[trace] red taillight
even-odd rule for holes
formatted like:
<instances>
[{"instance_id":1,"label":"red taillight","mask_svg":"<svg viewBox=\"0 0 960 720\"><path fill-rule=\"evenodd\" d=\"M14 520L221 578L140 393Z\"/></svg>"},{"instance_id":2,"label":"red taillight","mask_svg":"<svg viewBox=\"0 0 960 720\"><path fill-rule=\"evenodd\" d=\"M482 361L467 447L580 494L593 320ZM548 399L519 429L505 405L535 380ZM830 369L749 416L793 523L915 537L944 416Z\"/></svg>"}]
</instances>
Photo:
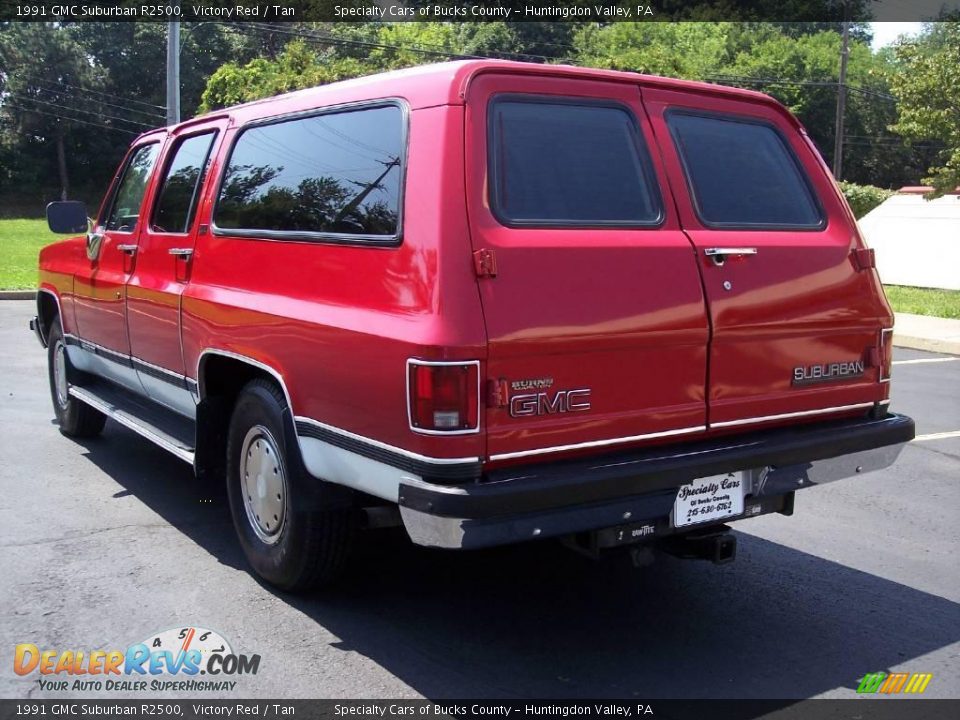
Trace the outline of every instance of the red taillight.
<instances>
[{"instance_id":1,"label":"red taillight","mask_svg":"<svg viewBox=\"0 0 960 720\"><path fill-rule=\"evenodd\" d=\"M416 430L441 433L471 431L478 429L479 415L479 367L477 362L430 364L418 361L408 361L409 416L411 427Z\"/></svg>"},{"instance_id":2,"label":"red taillight","mask_svg":"<svg viewBox=\"0 0 960 720\"><path fill-rule=\"evenodd\" d=\"M893 328L881 330L880 339L880 363L879 378L880 382L887 382L890 378L892 369L893 351Z\"/></svg>"}]
</instances>

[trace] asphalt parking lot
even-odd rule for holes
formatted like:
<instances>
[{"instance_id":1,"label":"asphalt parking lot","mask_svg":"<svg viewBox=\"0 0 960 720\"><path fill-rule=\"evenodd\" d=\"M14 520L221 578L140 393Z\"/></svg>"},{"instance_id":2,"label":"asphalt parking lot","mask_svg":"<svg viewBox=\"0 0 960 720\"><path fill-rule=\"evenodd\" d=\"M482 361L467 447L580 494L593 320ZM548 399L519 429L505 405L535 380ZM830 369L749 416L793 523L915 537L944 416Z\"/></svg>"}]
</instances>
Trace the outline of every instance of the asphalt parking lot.
<instances>
[{"instance_id":1,"label":"asphalt parking lot","mask_svg":"<svg viewBox=\"0 0 960 720\"><path fill-rule=\"evenodd\" d=\"M261 654L260 673L239 679L235 697L419 698L778 698L851 697L862 674L882 670L934 673L925 696L960 698L960 433L960 359L907 350L895 352L892 409L915 417L920 438L905 449L897 465L885 471L798 493L794 517L767 516L738 524L739 558L729 566L667 559L637 571L624 562L592 563L550 542L465 554L419 549L395 533L365 541L347 584L335 591L310 597L286 596L261 585L246 572L221 489L199 484L185 464L112 422L97 440L80 443L61 436L52 421L44 353L27 327L32 301L0 301L0 503L4 519L0 533L0 697L64 697L39 688L35 676L15 676L10 657L17 642L59 650L123 648L164 629L191 626L216 629L240 652Z\"/></svg>"}]
</instances>

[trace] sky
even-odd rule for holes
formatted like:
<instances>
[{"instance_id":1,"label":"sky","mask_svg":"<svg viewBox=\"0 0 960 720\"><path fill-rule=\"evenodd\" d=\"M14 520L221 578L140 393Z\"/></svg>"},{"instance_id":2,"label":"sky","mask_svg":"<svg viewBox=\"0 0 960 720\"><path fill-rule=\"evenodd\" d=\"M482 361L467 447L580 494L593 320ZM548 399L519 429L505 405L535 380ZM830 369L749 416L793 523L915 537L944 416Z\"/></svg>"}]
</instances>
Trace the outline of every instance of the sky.
<instances>
[{"instance_id":1,"label":"sky","mask_svg":"<svg viewBox=\"0 0 960 720\"><path fill-rule=\"evenodd\" d=\"M873 34L872 48L875 50L895 42L901 34L913 35L921 31L922 27L922 23L918 22L873 22L870 23Z\"/></svg>"}]
</instances>

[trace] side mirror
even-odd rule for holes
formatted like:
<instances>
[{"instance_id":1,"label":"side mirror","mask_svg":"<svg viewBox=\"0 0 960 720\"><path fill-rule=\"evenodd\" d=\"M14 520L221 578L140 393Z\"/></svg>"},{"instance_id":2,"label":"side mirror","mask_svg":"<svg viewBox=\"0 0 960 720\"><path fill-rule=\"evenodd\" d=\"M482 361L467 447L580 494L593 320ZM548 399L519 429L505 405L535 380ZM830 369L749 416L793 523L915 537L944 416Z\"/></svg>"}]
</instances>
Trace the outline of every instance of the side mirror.
<instances>
[{"instance_id":1,"label":"side mirror","mask_svg":"<svg viewBox=\"0 0 960 720\"><path fill-rule=\"evenodd\" d=\"M88 229L88 219L86 206L83 202L75 201L50 202L46 208L47 223L51 231L60 234L86 233Z\"/></svg>"}]
</instances>

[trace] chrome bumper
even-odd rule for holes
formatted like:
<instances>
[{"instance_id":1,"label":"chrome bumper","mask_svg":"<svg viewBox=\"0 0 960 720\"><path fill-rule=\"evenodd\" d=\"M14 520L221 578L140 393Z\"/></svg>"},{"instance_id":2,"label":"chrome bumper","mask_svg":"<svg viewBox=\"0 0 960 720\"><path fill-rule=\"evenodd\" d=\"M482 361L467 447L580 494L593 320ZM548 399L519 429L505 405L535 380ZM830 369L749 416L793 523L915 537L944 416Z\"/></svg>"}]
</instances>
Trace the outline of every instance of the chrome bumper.
<instances>
[{"instance_id":1,"label":"chrome bumper","mask_svg":"<svg viewBox=\"0 0 960 720\"><path fill-rule=\"evenodd\" d=\"M806 430L776 431L744 443L745 438L729 439L706 450L680 446L674 456L666 456L662 449L645 460L641 457L626 464L634 466L630 475L613 478L589 470L614 466L619 463L599 464L594 458L578 480L569 480L569 468L560 464L529 470L517 479L457 486L441 485L408 478L400 487L400 513L411 540L420 545L444 548L479 548L639 523L657 528L656 536L674 532L671 516L679 487L693 479L724 472L742 472L745 482L744 514L722 519L724 523L768 512L788 512L795 491L891 467L915 431L912 419L894 414L886 418L849 421ZM850 449L839 456L817 458L821 433L837 433L850 432ZM763 448L765 444L782 449L784 465ZM811 460L796 462L805 447ZM619 489L617 496L598 497L603 489L609 496L612 489ZM728 451L740 449L739 461ZM866 449L855 450L857 443Z\"/></svg>"}]
</instances>

